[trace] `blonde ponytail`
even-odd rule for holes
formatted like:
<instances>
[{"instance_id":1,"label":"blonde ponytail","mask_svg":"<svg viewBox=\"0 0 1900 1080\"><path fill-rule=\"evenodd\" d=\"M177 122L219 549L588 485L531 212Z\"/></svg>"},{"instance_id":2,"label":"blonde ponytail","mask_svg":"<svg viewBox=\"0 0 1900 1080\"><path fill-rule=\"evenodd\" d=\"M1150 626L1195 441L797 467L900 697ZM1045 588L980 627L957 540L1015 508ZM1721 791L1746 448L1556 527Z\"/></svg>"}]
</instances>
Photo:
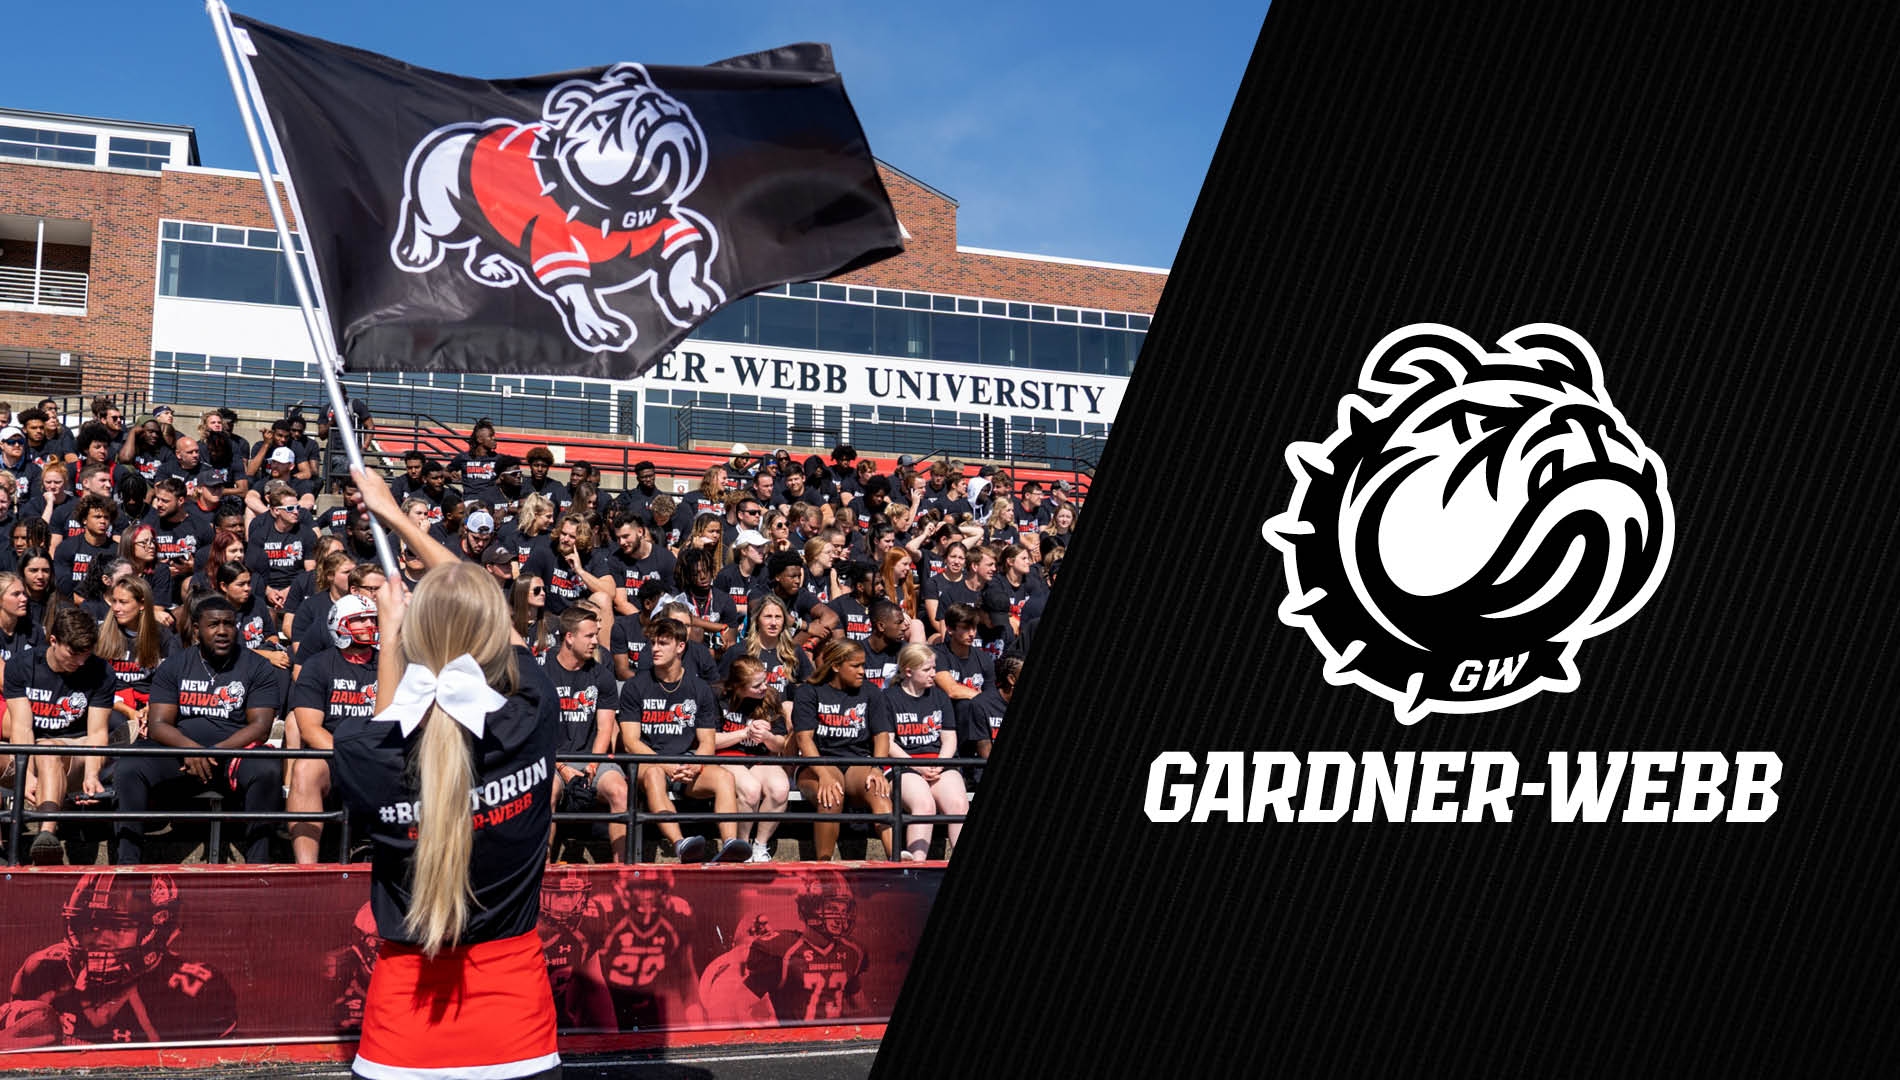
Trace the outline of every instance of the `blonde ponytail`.
<instances>
[{"instance_id":1,"label":"blonde ponytail","mask_svg":"<svg viewBox=\"0 0 1900 1080\"><path fill-rule=\"evenodd\" d=\"M420 807L410 901L403 929L428 957L457 944L468 924L473 896L469 878L474 836L469 798L475 777L474 751L463 728L442 709L432 706L424 719L414 764ZM428 571L417 586L399 628L399 647L405 664L418 663L436 673L458 656L469 654L483 669L490 686L508 696L519 687L507 608L487 572L474 563L460 562Z\"/></svg>"},{"instance_id":2,"label":"blonde ponytail","mask_svg":"<svg viewBox=\"0 0 1900 1080\"><path fill-rule=\"evenodd\" d=\"M421 800L410 903L404 929L429 957L458 941L467 922L471 891L467 879L473 844L472 820L468 809L473 775L472 753L459 725L438 707L431 707L424 721L417 762Z\"/></svg>"}]
</instances>

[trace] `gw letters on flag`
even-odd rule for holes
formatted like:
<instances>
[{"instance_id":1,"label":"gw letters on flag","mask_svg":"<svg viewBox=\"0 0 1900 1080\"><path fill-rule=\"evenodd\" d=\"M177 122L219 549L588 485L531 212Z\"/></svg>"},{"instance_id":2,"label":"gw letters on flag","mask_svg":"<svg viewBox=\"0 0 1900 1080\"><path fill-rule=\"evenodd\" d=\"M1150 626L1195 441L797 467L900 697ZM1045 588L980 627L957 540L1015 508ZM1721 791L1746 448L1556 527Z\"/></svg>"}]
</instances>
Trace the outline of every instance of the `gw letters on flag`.
<instances>
[{"instance_id":1,"label":"gw letters on flag","mask_svg":"<svg viewBox=\"0 0 1900 1080\"><path fill-rule=\"evenodd\" d=\"M253 72L287 170L306 251L314 257L322 304L348 371L522 372L618 379L636 377L723 304L774 285L830 277L900 252L902 234L861 127L824 44L796 44L700 67L628 63L545 76L490 81L439 73L233 15L241 51Z\"/></svg>"}]
</instances>

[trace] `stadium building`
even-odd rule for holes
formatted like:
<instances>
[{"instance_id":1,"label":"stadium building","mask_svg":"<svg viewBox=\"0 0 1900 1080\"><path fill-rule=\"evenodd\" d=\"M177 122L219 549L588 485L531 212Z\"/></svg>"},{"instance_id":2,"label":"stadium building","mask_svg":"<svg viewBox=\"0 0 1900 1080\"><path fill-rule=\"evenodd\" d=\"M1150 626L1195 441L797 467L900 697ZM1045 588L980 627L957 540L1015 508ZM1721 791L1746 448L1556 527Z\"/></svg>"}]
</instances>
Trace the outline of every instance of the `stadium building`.
<instances>
[{"instance_id":1,"label":"stadium building","mask_svg":"<svg viewBox=\"0 0 1900 1080\"><path fill-rule=\"evenodd\" d=\"M739 300L718 312L650 373L632 382L420 372L346 376L345 385L381 418L412 415L453 428L486 416L504 429L591 433L684 448L740 441L756 446L824 447L845 440L870 453L932 453L1061 465L1092 463L1115 417L1163 285L1165 269L962 247L957 242L956 200L893 166L879 165L907 240L904 254L833 281L791 285ZM254 173L200 166L192 128L0 108L0 400L101 393L175 406L275 410L298 401L316 407L324 397L283 258Z\"/></svg>"}]
</instances>

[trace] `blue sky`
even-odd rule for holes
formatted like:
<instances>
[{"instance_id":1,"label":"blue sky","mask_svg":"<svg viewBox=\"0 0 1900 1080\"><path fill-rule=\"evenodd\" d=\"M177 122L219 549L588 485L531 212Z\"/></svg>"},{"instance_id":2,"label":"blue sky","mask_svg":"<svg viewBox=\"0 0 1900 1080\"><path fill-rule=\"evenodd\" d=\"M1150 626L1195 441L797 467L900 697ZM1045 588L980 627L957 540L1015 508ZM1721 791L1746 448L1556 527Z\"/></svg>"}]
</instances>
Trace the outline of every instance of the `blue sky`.
<instances>
[{"instance_id":1,"label":"blue sky","mask_svg":"<svg viewBox=\"0 0 1900 1080\"><path fill-rule=\"evenodd\" d=\"M603 0L243 0L233 9L291 29L391 55L420 65L475 76L518 76L629 60L665 64L702 63L794 41L828 41L877 155L958 200L961 244L1163 267L1171 263L1265 13L1265 1L1109 2L761 3L744 0L663 5ZM194 126L205 165L248 169L251 162L212 33L200 0L74 0L6 5L7 62L0 66L0 106Z\"/></svg>"}]
</instances>

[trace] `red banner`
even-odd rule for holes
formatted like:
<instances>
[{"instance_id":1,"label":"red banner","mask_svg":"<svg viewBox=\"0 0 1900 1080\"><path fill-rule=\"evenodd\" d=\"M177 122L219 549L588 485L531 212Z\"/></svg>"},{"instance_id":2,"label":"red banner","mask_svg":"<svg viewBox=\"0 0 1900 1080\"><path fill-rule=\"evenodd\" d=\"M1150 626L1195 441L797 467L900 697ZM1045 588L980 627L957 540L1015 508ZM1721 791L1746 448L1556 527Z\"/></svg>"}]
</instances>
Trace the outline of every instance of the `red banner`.
<instances>
[{"instance_id":1,"label":"red banner","mask_svg":"<svg viewBox=\"0 0 1900 1080\"><path fill-rule=\"evenodd\" d=\"M10 979L0 1015L0 1051L87 1045L354 1039L378 945L367 905L367 867L300 868L182 867L166 872L97 870L14 871L0 893L0 970ZM784 865L751 867L551 866L543 882L541 929L564 1036L883 1022L887 1019L940 882L941 867Z\"/></svg>"}]
</instances>

